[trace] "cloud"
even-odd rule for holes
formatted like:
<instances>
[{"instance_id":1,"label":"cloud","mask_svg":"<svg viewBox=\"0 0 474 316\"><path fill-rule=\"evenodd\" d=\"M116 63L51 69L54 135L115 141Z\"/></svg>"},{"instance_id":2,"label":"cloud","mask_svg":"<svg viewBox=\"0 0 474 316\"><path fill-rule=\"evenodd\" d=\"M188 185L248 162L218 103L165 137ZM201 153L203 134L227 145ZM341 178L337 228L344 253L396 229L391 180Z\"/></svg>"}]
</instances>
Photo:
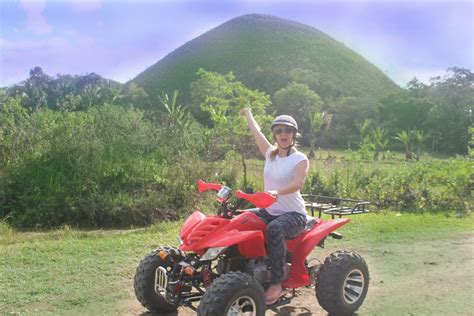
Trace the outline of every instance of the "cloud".
<instances>
[{"instance_id":1,"label":"cloud","mask_svg":"<svg viewBox=\"0 0 474 316\"><path fill-rule=\"evenodd\" d=\"M392 77L396 83L403 87L410 81L415 77L420 81L426 84L430 84L430 79L434 77L447 75L447 68L432 67L434 68L413 68L405 69L401 70L398 74L394 74Z\"/></svg>"},{"instance_id":2,"label":"cloud","mask_svg":"<svg viewBox=\"0 0 474 316\"><path fill-rule=\"evenodd\" d=\"M88 12L97 10L101 8L101 1L99 0L70 0L69 2L73 10L73 11L80 12Z\"/></svg>"},{"instance_id":3,"label":"cloud","mask_svg":"<svg viewBox=\"0 0 474 316\"><path fill-rule=\"evenodd\" d=\"M38 34L44 34L52 32L52 27L43 15L43 11L45 7L45 0L38 0L32 1L24 0L20 0L20 6L25 10L26 14L26 24L28 30Z\"/></svg>"},{"instance_id":4,"label":"cloud","mask_svg":"<svg viewBox=\"0 0 474 316\"><path fill-rule=\"evenodd\" d=\"M22 40L12 41L0 38L0 50L3 52L0 55L0 69L6 69L0 73L0 86L13 84L19 82L18 78L25 79L28 74L28 70L36 66L42 67L45 72L50 75L54 75L58 73L64 73L79 74L102 71L101 62L106 61L109 56L107 51L102 47L98 47L91 37L76 35L73 41L69 38L57 36L49 38L46 40ZM87 60L89 64L83 65L80 61ZM107 63L108 68L113 66L109 63Z\"/></svg>"},{"instance_id":5,"label":"cloud","mask_svg":"<svg viewBox=\"0 0 474 316\"><path fill-rule=\"evenodd\" d=\"M15 42L0 38L0 49L5 53L8 51L25 50L29 50L41 48L45 45L37 41L29 40L17 41Z\"/></svg>"}]
</instances>

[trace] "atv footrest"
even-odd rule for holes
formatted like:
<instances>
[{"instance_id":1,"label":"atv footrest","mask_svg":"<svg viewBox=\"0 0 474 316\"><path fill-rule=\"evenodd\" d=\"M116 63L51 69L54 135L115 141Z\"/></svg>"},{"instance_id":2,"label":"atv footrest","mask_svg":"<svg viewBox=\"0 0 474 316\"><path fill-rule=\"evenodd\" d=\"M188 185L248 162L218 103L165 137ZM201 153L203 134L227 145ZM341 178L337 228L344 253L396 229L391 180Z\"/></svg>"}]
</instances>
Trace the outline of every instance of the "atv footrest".
<instances>
[{"instance_id":1,"label":"atv footrest","mask_svg":"<svg viewBox=\"0 0 474 316\"><path fill-rule=\"evenodd\" d=\"M331 232L329 235L335 239L342 239L343 237L343 235L337 232Z\"/></svg>"},{"instance_id":2,"label":"atv footrest","mask_svg":"<svg viewBox=\"0 0 474 316\"><path fill-rule=\"evenodd\" d=\"M271 305L267 305L266 309L271 309L276 308L280 306L286 305L291 303L291 301L292 297L283 297L278 300L278 301Z\"/></svg>"}]
</instances>

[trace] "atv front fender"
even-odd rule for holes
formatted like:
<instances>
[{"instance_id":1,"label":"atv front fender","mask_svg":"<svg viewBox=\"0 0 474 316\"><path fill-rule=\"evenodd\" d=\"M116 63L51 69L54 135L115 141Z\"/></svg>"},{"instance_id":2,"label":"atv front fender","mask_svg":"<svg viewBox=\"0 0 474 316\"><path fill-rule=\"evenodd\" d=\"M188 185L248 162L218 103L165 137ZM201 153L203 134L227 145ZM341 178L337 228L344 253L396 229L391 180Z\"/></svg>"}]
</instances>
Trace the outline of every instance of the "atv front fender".
<instances>
[{"instance_id":1,"label":"atv front fender","mask_svg":"<svg viewBox=\"0 0 474 316\"><path fill-rule=\"evenodd\" d=\"M180 230L179 235L182 240L184 240L195 227L206 218L206 215L198 211L194 211L186 220L182 226Z\"/></svg>"}]
</instances>

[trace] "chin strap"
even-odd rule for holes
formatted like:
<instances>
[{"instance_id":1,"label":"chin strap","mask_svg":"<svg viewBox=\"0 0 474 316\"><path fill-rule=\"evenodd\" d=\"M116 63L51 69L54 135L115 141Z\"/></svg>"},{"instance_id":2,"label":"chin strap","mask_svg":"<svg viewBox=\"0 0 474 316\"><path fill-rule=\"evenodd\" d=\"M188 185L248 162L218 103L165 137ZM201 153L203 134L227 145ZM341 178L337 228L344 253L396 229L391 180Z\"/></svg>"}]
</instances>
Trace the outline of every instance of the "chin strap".
<instances>
[{"instance_id":1,"label":"chin strap","mask_svg":"<svg viewBox=\"0 0 474 316\"><path fill-rule=\"evenodd\" d=\"M288 149L287 153L287 157L290 155L291 149L294 145L292 143L291 145L285 148L280 147L282 148L280 149Z\"/></svg>"},{"instance_id":2,"label":"chin strap","mask_svg":"<svg viewBox=\"0 0 474 316\"><path fill-rule=\"evenodd\" d=\"M287 147L284 148L282 147L279 148L286 150L285 149L289 150L287 152L287 157L290 155L291 149L294 145L295 141L293 140L292 144L291 144ZM279 146L280 146L278 142L277 140L278 147Z\"/></svg>"}]
</instances>

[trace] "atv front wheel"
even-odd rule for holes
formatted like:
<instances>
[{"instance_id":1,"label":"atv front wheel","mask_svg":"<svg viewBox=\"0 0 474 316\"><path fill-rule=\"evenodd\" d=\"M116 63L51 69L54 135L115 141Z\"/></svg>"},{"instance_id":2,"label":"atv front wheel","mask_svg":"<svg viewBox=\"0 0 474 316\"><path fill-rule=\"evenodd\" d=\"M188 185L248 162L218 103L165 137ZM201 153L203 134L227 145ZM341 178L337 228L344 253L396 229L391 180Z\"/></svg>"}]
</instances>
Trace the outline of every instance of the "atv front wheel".
<instances>
[{"instance_id":1,"label":"atv front wheel","mask_svg":"<svg viewBox=\"0 0 474 316\"><path fill-rule=\"evenodd\" d=\"M171 255L169 255L163 260L159 255L160 251L163 251L169 254L178 252L178 250L172 247L160 247L147 255L138 265L134 279L134 285L135 295L142 305L152 312L173 312L177 310L178 306L168 303L163 296L155 291L155 275L158 268L161 267L168 271L172 268L174 263Z\"/></svg>"},{"instance_id":2,"label":"atv front wheel","mask_svg":"<svg viewBox=\"0 0 474 316\"><path fill-rule=\"evenodd\" d=\"M202 297L198 310L198 315L205 316L237 315L264 316L266 308L264 297L264 290L254 277L241 272L230 272L220 276L213 281Z\"/></svg>"},{"instance_id":3,"label":"atv front wheel","mask_svg":"<svg viewBox=\"0 0 474 316\"><path fill-rule=\"evenodd\" d=\"M343 251L336 251L327 258L317 273L316 278L316 296L319 303L329 314L340 315L350 315L356 311L362 304L366 296L368 290L369 278L368 268L366 262L360 255L355 252Z\"/></svg>"}]
</instances>

